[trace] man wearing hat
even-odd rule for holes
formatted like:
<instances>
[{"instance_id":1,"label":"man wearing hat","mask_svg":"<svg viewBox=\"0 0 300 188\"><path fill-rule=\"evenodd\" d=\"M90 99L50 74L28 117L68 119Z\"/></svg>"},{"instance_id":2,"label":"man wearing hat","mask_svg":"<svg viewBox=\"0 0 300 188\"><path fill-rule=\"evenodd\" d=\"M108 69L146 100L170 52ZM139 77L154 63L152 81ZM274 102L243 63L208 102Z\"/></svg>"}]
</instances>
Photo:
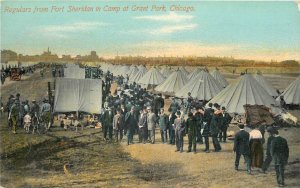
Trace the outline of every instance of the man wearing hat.
<instances>
[{"instance_id":1,"label":"man wearing hat","mask_svg":"<svg viewBox=\"0 0 300 188\"><path fill-rule=\"evenodd\" d=\"M210 126L213 114L214 114L214 110L212 108L212 103L209 103L208 108L206 108L204 112L203 123L203 127L201 131L202 131L202 136L204 137L205 143L205 149L204 151L208 153L209 151L209 140L210 130Z\"/></svg>"},{"instance_id":2,"label":"man wearing hat","mask_svg":"<svg viewBox=\"0 0 300 188\"><path fill-rule=\"evenodd\" d=\"M197 128L197 123L195 117L194 117L192 112L189 112L188 115L188 119L186 121L186 132L188 135L188 140L189 144L188 147L188 151L186 152L191 152L192 147L193 145L193 152L196 153L196 144Z\"/></svg>"},{"instance_id":3,"label":"man wearing hat","mask_svg":"<svg viewBox=\"0 0 300 188\"><path fill-rule=\"evenodd\" d=\"M159 113L161 108L164 108L164 98L163 100L162 95L160 92L157 96L156 98L155 96L154 103L154 112L157 116L158 114Z\"/></svg>"},{"instance_id":4,"label":"man wearing hat","mask_svg":"<svg viewBox=\"0 0 300 188\"><path fill-rule=\"evenodd\" d=\"M45 128L47 129L45 130L49 130L51 125L51 106L46 98L45 100L44 98L43 103L41 107L41 118Z\"/></svg>"},{"instance_id":5,"label":"man wearing hat","mask_svg":"<svg viewBox=\"0 0 300 188\"><path fill-rule=\"evenodd\" d=\"M271 144L274 138L274 132L276 129L271 126L270 125L267 129L267 131L269 134L269 136L267 142L266 157L263 163L262 169L263 173L265 173L269 166L272 161L272 157L270 152L271 146Z\"/></svg>"},{"instance_id":6,"label":"man wearing hat","mask_svg":"<svg viewBox=\"0 0 300 188\"><path fill-rule=\"evenodd\" d=\"M105 140L107 140L107 132L109 135L109 139L112 140L113 126L113 118L114 116L111 108L109 106L105 112L104 111L103 120L103 135Z\"/></svg>"},{"instance_id":7,"label":"man wearing hat","mask_svg":"<svg viewBox=\"0 0 300 188\"><path fill-rule=\"evenodd\" d=\"M222 107L222 119L220 128L219 139L219 140L221 143L223 138L223 142L226 142L227 136L227 130L232 119L232 117L226 112L226 108L224 107Z\"/></svg>"},{"instance_id":8,"label":"man wearing hat","mask_svg":"<svg viewBox=\"0 0 300 188\"><path fill-rule=\"evenodd\" d=\"M279 132L276 130L274 130L274 137L272 142L271 143L271 148L270 152L275 164L276 176L277 182L280 187L282 187L285 185L284 182L284 169L287 164L289 156L289 148L286 139L280 136L279 137Z\"/></svg>"},{"instance_id":9,"label":"man wearing hat","mask_svg":"<svg viewBox=\"0 0 300 188\"><path fill-rule=\"evenodd\" d=\"M214 149L215 147L215 152L219 152L221 149L220 142L219 144L218 138L217 138L220 131L220 128L219 128L222 123L222 111L220 110L220 106L218 104L214 104L214 106L216 109L213 114L210 126L210 130L212 138Z\"/></svg>"},{"instance_id":10,"label":"man wearing hat","mask_svg":"<svg viewBox=\"0 0 300 188\"><path fill-rule=\"evenodd\" d=\"M113 128L115 133L115 137L117 142L122 140L123 136L123 131L124 121L124 117L121 112L121 109L117 109L117 114L114 116L113 121Z\"/></svg>"},{"instance_id":11,"label":"man wearing hat","mask_svg":"<svg viewBox=\"0 0 300 188\"><path fill-rule=\"evenodd\" d=\"M32 100L32 104L33 103L31 108L30 115L32 119L33 131L34 134L35 128L39 134L38 125L39 127L39 120L40 108L38 104L37 105L36 100Z\"/></svg>"},{"instance_id":12,"label":"man wearing hat","mask_svg":"<svg viewBox=\"0 0 300 188\"><path fill-rule=\"evenodd\" d=\"M203 144L203 140L201 130L203 124L203 120L204 110L203 112L202 106L197 106L196 109L196 113L194 115L196 121L197 129L197 140L196 138L197 143Z\"/></svg>"},{"instance_id":13,"label":"man wearing hat","mask_svg":"<svg viewBox=\"0 0 300 188\"><path fill-rule=\"evenodd\" d=\"M238 170L240 158L242 154L243 155L247 166L247 170L248 174L251 174L250 160L250 156L249 137L249 133L244 130L244 126L243 124L239 124L238 126L240 129L240 131L235 134L233 151L236 153L235 166L235 170Z\"/></svg>"},{"instance_id":14,"label":"man wearing hat","mask_svg":"<svg viewBox=\"0 0 300 188\"><path fill-rule=\"evenodd\" d=\"M179 111L177 111L176 114L177 117L174 122L175 136L176 149L175 151L176 153L178 151L183 152L183 146L184 142L183 139L185 131L185 122L183 118L181 116L181 112Z\"/></svg>"},{"instance_id":15,"label":"man wearing hat","mask_svg":"<svg viewBox=\"0 0 300 188\"><path fill-rule=\"evenodd\" d=\"M135 107L133 106L130 111L126 113L125 118L125 124L127 128L127 139L128 137L127 144L130 145L128 144L133 144L133 135L136 128L138 124L138 121L135 114Z\"/></svg>"},{"instance_id":16,"label":"man wearing hat","mask_svg":"<svg viewBox=\"0 0 300 188\"><path fill-rule=\"evenodd\" d=\"M168 120L168 116L164 113L164 109L162 108L161 108L158 122L160 129L162 143L167 143L167 136Z\"/></svg>"},{"instance_id":17,"label":"man wearing hat","mask_svg":"<svg viewBox=\"0 0 300 188\"><path fill-rule=\"evenodd\" d=\"M155 131L157 120L156 114L152 111L151 107L147 107L148 112L147 117L148 133L148 137L150 142L153 144L155 143Z\"/></svg>"},{"instance_id":18,"label":"man wearing hat","mask_svg":"<svg viewBox=\"0 0 300 188\"><path fill-rule=\"evenodd\" d=\"M176 118L176 114L174 111L173 113L171 109L169 109L169 113L170 113L168 120L169 137L169 144L170 144L174 145L175 143L175 130L173 124L174 126L174 122Z\"/></svg>"}]
</instances>

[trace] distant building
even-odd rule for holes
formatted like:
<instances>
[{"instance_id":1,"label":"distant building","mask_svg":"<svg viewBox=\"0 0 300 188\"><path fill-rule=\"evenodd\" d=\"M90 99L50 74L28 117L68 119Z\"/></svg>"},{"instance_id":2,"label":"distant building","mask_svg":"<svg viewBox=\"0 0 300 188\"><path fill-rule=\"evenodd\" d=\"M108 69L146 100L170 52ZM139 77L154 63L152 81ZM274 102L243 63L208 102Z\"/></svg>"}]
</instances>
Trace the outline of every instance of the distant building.
<instances>
[{"instance_id":1,"label":"distant building","mask_svg":"<svg viewBox=\"0 0 300 188\"><path fill-rule=\"evenodd\" d=\"M16 52L9 50L1 50L1 62L4 63L10 61L14 61L18 59L18 54Z\"/></svg>"}]
</instances>

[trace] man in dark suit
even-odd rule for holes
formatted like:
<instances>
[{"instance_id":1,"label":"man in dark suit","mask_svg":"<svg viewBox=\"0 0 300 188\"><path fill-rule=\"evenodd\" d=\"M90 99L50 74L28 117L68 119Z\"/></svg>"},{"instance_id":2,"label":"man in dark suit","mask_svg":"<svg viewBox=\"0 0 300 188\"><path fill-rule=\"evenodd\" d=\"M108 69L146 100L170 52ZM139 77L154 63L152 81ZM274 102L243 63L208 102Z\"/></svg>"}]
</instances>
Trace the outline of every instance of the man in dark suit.
<instances>
[{"instance_id":1,"label":"man in dark suit","mask_svg":"<svg viewBox=\"0 0 300 188\"><path fill-rule=\"evenodd\" d=\"M238 170L239 162L241 155L243 155L247 165L247 168L248 174L251 174L250 159L250 154L249 137L249 133L244 130L244 126L243 124L239 124L240 131L235 135L234 143L234 147L233 150L236 154L235 167L236 170Z\"/></svg>"},{"instance_id":2,"label":"man in dark suit","mask_svg":"<svg viewBox=\"0 0 300 188\"><path fill-rule=\"evenodd\" d=\"M289 148L286 139L282 138L277 130L274 131L274 136L273 140L271 144L271 155L274 161L275 165L276 174L277 182L280 187L284 186L284 169L285 165L287 165L289 154Z\"/></svg>"},{"instance_id":3,"label":"man in dark suit","mask_svg":"<svg viewBox=\"0 0 300 188\"><path fill-rule=\"evenodd\" d=\"M104 112L102 130L103 128L104 139L107 140L107 131L109 134L109 139L112 140L113 126L113 119L114 115L111 108L110 107Z\"/></svg>"},{"instance_id":4,"label":"man in dark suit","mask_svg":"<svg viewBox=\"0 0 300 188\"><path fill-rule=\"evenodd\" d=\"M210 126L212 118L214 111L212 108L212 103L209 103L208 107L209 108L205 109L203 120L204 124L203 122L203 127L201 131L202 131L202 136L204 137L205 143L205 149L204 151L208 153L209 151L209 142L210 130Z\"/></svg>"},{"instance_id":5,"label":"man in dark suit","mask_svg":"<svg viewBox=\"0 0 300 188\"><path fill-rule=\"evenodd\" d=\"M272 157L270 152L271 148L271 144L274 138L275 138L274 135L275 128L274 128L270 126L270 127L267 128L267 133L268 131L269 135L267 142L266 157L263 163L262 168L262 172L265 173L269 166L272 161Z\"/></svg>"}]
</instances>

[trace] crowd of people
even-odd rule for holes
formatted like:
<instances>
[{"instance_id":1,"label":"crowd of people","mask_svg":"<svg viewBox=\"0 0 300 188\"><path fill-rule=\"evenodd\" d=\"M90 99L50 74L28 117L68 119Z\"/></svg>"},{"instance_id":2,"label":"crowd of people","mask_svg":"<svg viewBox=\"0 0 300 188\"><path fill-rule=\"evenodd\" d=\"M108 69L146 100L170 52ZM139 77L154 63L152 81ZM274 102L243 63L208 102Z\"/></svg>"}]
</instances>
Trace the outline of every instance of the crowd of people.
<instances>
[{"instance_id":1,"label":"crowd of people","mask_svg":"<svg viewBox=\"0 0 300 188\"><path fill-rule=\"evenodd\" d=\"M95 115L102 126L102 130L103 138L108 141L121 142L126 134L126 138L127 145L134 144L134 136L137 135L138 142L142 144L155 144L157 141L156 129L159 128L159 135L160 139L163 144L170 144L175 146L175 152L192 152L196 154L199 144L204 144L205 148L203 152L210 153L210 136L214 148L213 152L220 152L222 149L220 142L227 143L227 130L232 119L225 107L222 107L218 104L209 103L195 99L188 93L188 99L181 99L173 97L169 106L166 105L161 93L155 94L150 92L146 89L135 83L129 83L128 76L124 77L119 76L115 77L109 72L103 76L103 100L104 100L102 113ZM278 130L271 126L267 127L266 122L261 122L261 126L255 127L246 131L244 124L239 124L240 131L234 136L234 146L233 150L236 154L235 169L239 171L239 163L241 155L243 155L247 166L248 173L251 174L251 169L260 167L262 172L266 172L272 160L274 160L277 177L277 181L280 186L284 186L284 167L287 163L289 152L287 143L285 139L279 136ZM42 132L49 131L53 121L52 107L48 100L44 99L41 107L34 99L30 105L28 100L20 101L20 93L15 96L11 95L8 100L5 109L8 115L8 124L13 133L17 133L17 127L23 127L27 133ZM267 143L267 150L265 160L263 147L265 130L270 134ZM113 80L117 83L118 89L111 93L111 87ZM188 146L184 146L184 137L187 136L188 142ZM77 116L73 116L77 123L74 124L79 124ZM55 73L52 70L53 76L60 76Z\"/></svg>"},{"instance_id":2,"label":"crowd of people","mask_svg":"<svg viewBox=\"0 0 300 188\"><path fill-rule=\"evenodd\" d=\"M31 74L35 72L35 67L33 66L25 67L9 66L5 68L4 67L3 65L0 72L1 76L1 84L3 85L5 83L6 79L10 77L12 73L12 69L17 68L18 68L18 74L23 75L27 74Z\"/></svg>"}]
</instances>

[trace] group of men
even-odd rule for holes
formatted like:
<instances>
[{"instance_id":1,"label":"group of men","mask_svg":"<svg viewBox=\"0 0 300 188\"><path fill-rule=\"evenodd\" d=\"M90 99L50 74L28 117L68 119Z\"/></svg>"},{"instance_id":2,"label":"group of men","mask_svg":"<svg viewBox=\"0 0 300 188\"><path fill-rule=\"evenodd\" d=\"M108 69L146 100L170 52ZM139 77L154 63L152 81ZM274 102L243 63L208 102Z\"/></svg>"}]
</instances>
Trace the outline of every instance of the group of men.
<instances>
[{"instance_id":1,"label":"group of men","mask_svg":"<svg viewBox=\"0 0 300 188\"><path fill-rule=\"evenodd\" d=\"M52 123L51 106L46 98L45 100L44 98L41 108L35 100L32 100L32 104L30 105L28 100L21 101L20 94L18 93L17 92L16 96L12 95L10 95L4 110L7 112L8 125L11 130L15 135L17 133L17 129L18 127L22 128L23 127L28 134L32 128L32 132L33 134L36 130L39 134L41 128L47 130L51 129L50 128Z\"/></svg>"}]
</instances>

